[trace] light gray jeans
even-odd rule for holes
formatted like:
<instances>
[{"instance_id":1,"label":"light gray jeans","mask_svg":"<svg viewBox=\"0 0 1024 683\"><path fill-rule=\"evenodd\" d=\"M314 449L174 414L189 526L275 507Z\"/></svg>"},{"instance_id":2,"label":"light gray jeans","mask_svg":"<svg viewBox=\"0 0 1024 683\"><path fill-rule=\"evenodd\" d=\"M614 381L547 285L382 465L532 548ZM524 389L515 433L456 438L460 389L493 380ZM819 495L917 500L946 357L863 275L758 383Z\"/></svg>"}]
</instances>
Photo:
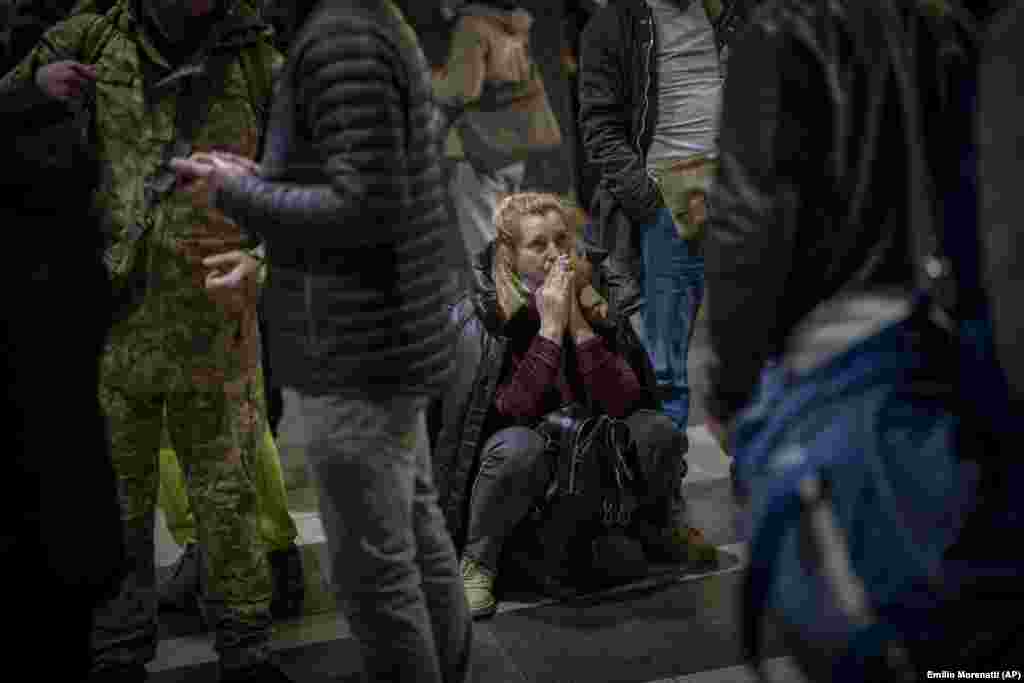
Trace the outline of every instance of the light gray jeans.
<instances>
[{"instance_id":1,"label":"light gray jeans","mask_svg":"<svg viewBox=\"0 0 1024 683\"><path fill-rule=\"evenodd\" d=\"M469 261L473 263L475 256L497 235L493 220L494 211L505 195L520 192L525 178L526 162L521 161L491 172L482 172L476 169L467 161L459 161L455 167L449 188Z\"/></svg>"},{"instance_id":2,"label":"light gray jeans","mask_svg":"<svg viewBox=\"0 0 1024 683\"><path fill-rule=\"evenodd\" d=\"M307 463L318 486L320 507L330 561L330 574L339 597L339 605L359 641L366 681L398 681L413 683L460 683L466 679L471 645L471 625L454 547L437 503L427 437L424 398L399 396L378 400L350 396L300 396L301 416L306 424L308 438Z\"/></svg>"}]
</instances>

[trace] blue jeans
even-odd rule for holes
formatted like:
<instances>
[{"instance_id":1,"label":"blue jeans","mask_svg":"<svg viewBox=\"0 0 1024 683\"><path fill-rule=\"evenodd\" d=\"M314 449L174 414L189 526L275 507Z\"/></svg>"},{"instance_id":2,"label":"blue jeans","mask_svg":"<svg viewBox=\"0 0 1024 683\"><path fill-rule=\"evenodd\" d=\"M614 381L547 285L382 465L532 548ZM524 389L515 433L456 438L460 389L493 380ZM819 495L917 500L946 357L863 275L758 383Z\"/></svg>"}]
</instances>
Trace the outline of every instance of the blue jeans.
<instances>
[{"instance_id":1,"label":"blue jeans","mask_svg":"<svg viewBox=\"0 0 1024 683\"><path fill-rule=\"evenodd\" d=\"M397 396L383 401L352 397L302 395L301 410L309 435L307 462L318 485L321 514L327 540L332 581L339 595L339 604L360 644L366 681L398 681L414 683L459 683L466 679L471 642L471 625L455 551L437 502L427 437L424 398Z\"/></svg>"},{"instance_id":2,"label":"blue jeans","mask_svg":"<svg viewBox=\"0 0 1024 683\"><path fill-rule=\"evenodd\" d=\"M688 350L704 291L704 257L695 251L693 244L679 237L671 210L663 207L658 213L655 222L642 228L641 245L643 264L643 288L645 303L642 311L640 337L651 359L658 385L663 391L663 410L684 434L688 424L690 391L687 367Z\"/></svg>"}]
</instances>

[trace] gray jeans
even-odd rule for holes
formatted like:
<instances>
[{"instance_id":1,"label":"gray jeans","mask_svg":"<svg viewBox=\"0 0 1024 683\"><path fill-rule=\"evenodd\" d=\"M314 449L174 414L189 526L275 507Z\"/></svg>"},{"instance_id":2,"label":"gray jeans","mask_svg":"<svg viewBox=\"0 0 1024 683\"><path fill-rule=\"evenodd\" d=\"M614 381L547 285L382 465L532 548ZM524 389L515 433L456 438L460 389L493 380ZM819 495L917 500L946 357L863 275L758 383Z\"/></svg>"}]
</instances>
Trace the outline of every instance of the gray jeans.
<instances>
[{"instance_id":1,"label":"gray jeans","mask_svg":"<svg viewBox=\"0 0 1024 683\"><path fill-rule=\"evenodd\" d=\"M496 237L493 215L500 201L507 195L521 191L526 171L526 161L521 161L488 173L477 170L468 161L459 161L455 167L449 188L469 261L473 263L474 257Z\"/></svg>"},{"instance_id":2,"label":"gray jeans","mask_svg":"<svg viewBox=\"0 0 1024 683\"><path fill-rule=\"evenodd\" d=\"M321 515L326 534L332 580L338 592L340 606L360 644L366 681L438 682L458 683L466 679L471 641L471 625L453 544L439 508L432 478L425 417L426 399L400 396L378 401L353 397L301 395L299 404L309 435L307 462L319 489Z\"/></svg>"},{"instance_id":3,"label":"gray jeans","mask_svg":"<svg viewBox=\"0 0 1024 683\"><path fill-rule=\"evenodd\" d=\"M472 488L465 554L496 573L503 542L527 515L533 503L543 495L555 474L556 463L545 453L545 439L532 429L525 427L511 427L499 431L488 439L481 452L480 468ZM637 445L638 463L649 486L649 498L641 503L640 516L661 528L672 522L675 493L679 490L683 457L683 437L667 416L648 410L639 410L625 420L630 430L630 438Z\"/></svg>"}]
</instances>

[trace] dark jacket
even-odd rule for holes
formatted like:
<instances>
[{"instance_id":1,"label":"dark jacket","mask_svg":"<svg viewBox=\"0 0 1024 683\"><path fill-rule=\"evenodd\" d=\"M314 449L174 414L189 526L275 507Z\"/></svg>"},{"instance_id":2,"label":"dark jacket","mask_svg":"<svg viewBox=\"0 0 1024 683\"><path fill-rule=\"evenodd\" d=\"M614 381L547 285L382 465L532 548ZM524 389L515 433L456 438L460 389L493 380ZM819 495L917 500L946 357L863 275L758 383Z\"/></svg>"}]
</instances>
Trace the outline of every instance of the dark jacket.
<instances>
[{"instance_id":1,"label":"dark jacket","mask_svg":"<svg viewBox=\"0 0 1024 683\"><path fill-rule=\"evenodd\" d=\"M720 142L720 168L712 190L706 258L709 325L715 355L710 370L709 413L727 422L749 399L765 361L782 352L797 323L819 304L837 295L879 291L912 293L916 276L910 245L909 137L902 113L894 70L883 37L886 30L877 13L861 3L821 3L790 0L762 6L734 50L725 87ZM958 169L958 161L943 148L943 86L936 82L937 65L931 61L919 77L923 131L930 168ZM939 21L916 16L917 54L938 55ZM892 34L893 45L906 44L910 34Z\"/></svg>"},{"instance_id":2,"label":"dark jacket","mask_svg":"<svg viewBox=\"0 0 1024 683\"><path fill-rule=\"evenodd\" d=\"M441 429L434 450L435 481L439 492L439 501L456 544L460 547L464 540L467 506L480 449L495 430L495 396L500 383L510 370L508 330L515 320L502 324L498 313L496 289L493 274L494 243L475 257L473 289L451 308L451 325L456 334L457 363L453 380L441 407ZM610 350L625 357L647 395L640 408L660 409L653 372L648 358L627 319L608 318L607 324L594 327L596 333L604 339ZM605 254L592 249L588 255L596 265L595 284L603 292L607 291L607 273L603 262Z\"/></svg>"},{"instance_id":3,"label":"dark jacket","mask_svg":"<svg viewBox=\"0 0 1024 683\"><path fill-rule=\"evenodd\" d=\"M590 211L595 227L594 241L609 252L609 267L619 284L612 307L628 316L642 306L640 283L641 261L638 230L652 221L658 209L666 206L657 186L646 167L646 158L657 122L658 105L657 62L657 34L652 10L645 0L618 0L608 4L591 19L581 36L579 83L580 112L579 128L588 162L598 169L601 179L594 193ZM712 21L720 51L725 46L745 20L751 0L724 0L721 14Z\"/></svg>"},{"instance_id":4,"label":"dark jacket","mask_svg":"<svg viewBox=\"0 0 1024 683\"><path fill-rule=\"evenodd\" d=\"M269 270L265 299L272 361L279 384L313 394L353 391L357 393L432 392L443 387L452 364L452 337L447 325L447 306L454 300L449 261L459 250L446 207L439 163L438 121L432 104L429 70L411 28L381 2L372 0L320 3L298 34L283 73L271 115L261 177L247 177L228 183L218 195L218 206L246 229L265 237Z\"/></svg>"},{"instance_id":5,"label":"dark jacket","mask_svg":"<svg viewBox=\"0 0 1024 683\"><path fill-rule=\"evenodd\" d=\"M32 118L0 113L0 155L15 164L0 182L0 223L7 229L13 256L2 270L2 288L10 294L5 305L0 341L4 348L0 371L4 397L0 409L10 427L6 493L0 502L0 513L5 521L0 531L0 556L5 559L0 578L23 593L49 596L53 603L65 605L67 623L76 624L83 613L116 595L127 566L117 489L105 420L98 397L100 362L111 321L111 290L101 258L103 243L100 221L90 210L92 193L100 180L90 157L71 157L66 167L55 167L21 154L12 134L28 132ZM17 620L24 601L16 599L13 618Z\"/></svg>"},{"instance_id":6,"label":"dark jacket","mask_svg":"<svg viewBox=\"0 0 1024 683\"><path fill-rule=\"evenodd\" d=\"M1021 126L1024 108L1021 98L1009 94L1019 93L1020 73L1024 58L1024 5L1017 1L995 24L986 47L981 68L978 114L979 118L979 185L982 190L980 220L983 239L981 261L988 293L1000 362L1007 375L1016 405L1024 405L1024 354L1020 352L1019 340L1024 338L1024 318L1021 314L1021 302L1024 297L1024 269L1021 218L1024 213L1024 193L1020 192L1021 152L1024 147L1024 130Z\"/></svg>"}]
</instances>

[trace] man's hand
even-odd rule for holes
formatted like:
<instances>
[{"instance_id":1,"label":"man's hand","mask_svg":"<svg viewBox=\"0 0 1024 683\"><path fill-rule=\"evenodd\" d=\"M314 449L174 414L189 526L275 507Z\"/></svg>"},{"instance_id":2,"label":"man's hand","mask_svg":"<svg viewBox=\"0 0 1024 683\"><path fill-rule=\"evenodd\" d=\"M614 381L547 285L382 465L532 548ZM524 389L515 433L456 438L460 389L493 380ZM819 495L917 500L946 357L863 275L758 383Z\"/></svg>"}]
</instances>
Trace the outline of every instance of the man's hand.
<instances>
[{"instance_id":1,"label":"man's hand","mask_svg":"<svg viewBox=\"0 0 1024 683\"><path fill-rule=\"evenodd\" d=\"M199 154L195 156L203 157L207 156L215 158L242 168L250 174L257 175L261 172L259 163L249 158L224 150L217 150L209 153Z\"/></svg>"},{"instance_id":2,"label":"man's hand","mask_svg":"<svg viewBox=\"0 0 1024 683\"><path fill-rule=\"evenodd\" d=\"M216 153L196 153L186 159L180 158L171 159L169 166L177 173L180 185L187 191L195 191L198 180L205 180L207 188L211 194L215 194L223 185L228 178L252 175L258 172L258 165L248 159L244 163L234 160L241 158L222 152Z\"/></svg>"},{"instance_id":3,"label":"man's hand","mask_svg":"<svg viewBox=\"0 0 1024 683\"><path fill-rule=\"evenodd\" d=\"M231 313L240 315L244 318L254 311L259 288L258 272L261 266L260 261L244 251L232 251L203 258L203 265L211 269L205 280L205 287L212 300Z\"/></svg>"},{"instance_id":4,"label":"man's hand","mask_svg":"<svg viewBox=\"0 0 1024 683\"><path fill-rule=\"evenodd\" d=\"M36 84L46 95L54 99L66 102L81 98L89 84L96 82L97 77L97 68L71 60L64 60L49 64L38 69L35 76Z\"/></svg>"},{"instance_id":5,"label":"man's hand","mask_svg":"<svg viewBox=\"0 0 1024 683\"><path fill-rule=\"evenodd\" d=\"M205 287L209 290L232 289L240 289L244 287L249 279L258 273L261 262L246 252L237 250L204 258L203 265L211 269L206 278Z\"/></svg>"}]
</instances>

